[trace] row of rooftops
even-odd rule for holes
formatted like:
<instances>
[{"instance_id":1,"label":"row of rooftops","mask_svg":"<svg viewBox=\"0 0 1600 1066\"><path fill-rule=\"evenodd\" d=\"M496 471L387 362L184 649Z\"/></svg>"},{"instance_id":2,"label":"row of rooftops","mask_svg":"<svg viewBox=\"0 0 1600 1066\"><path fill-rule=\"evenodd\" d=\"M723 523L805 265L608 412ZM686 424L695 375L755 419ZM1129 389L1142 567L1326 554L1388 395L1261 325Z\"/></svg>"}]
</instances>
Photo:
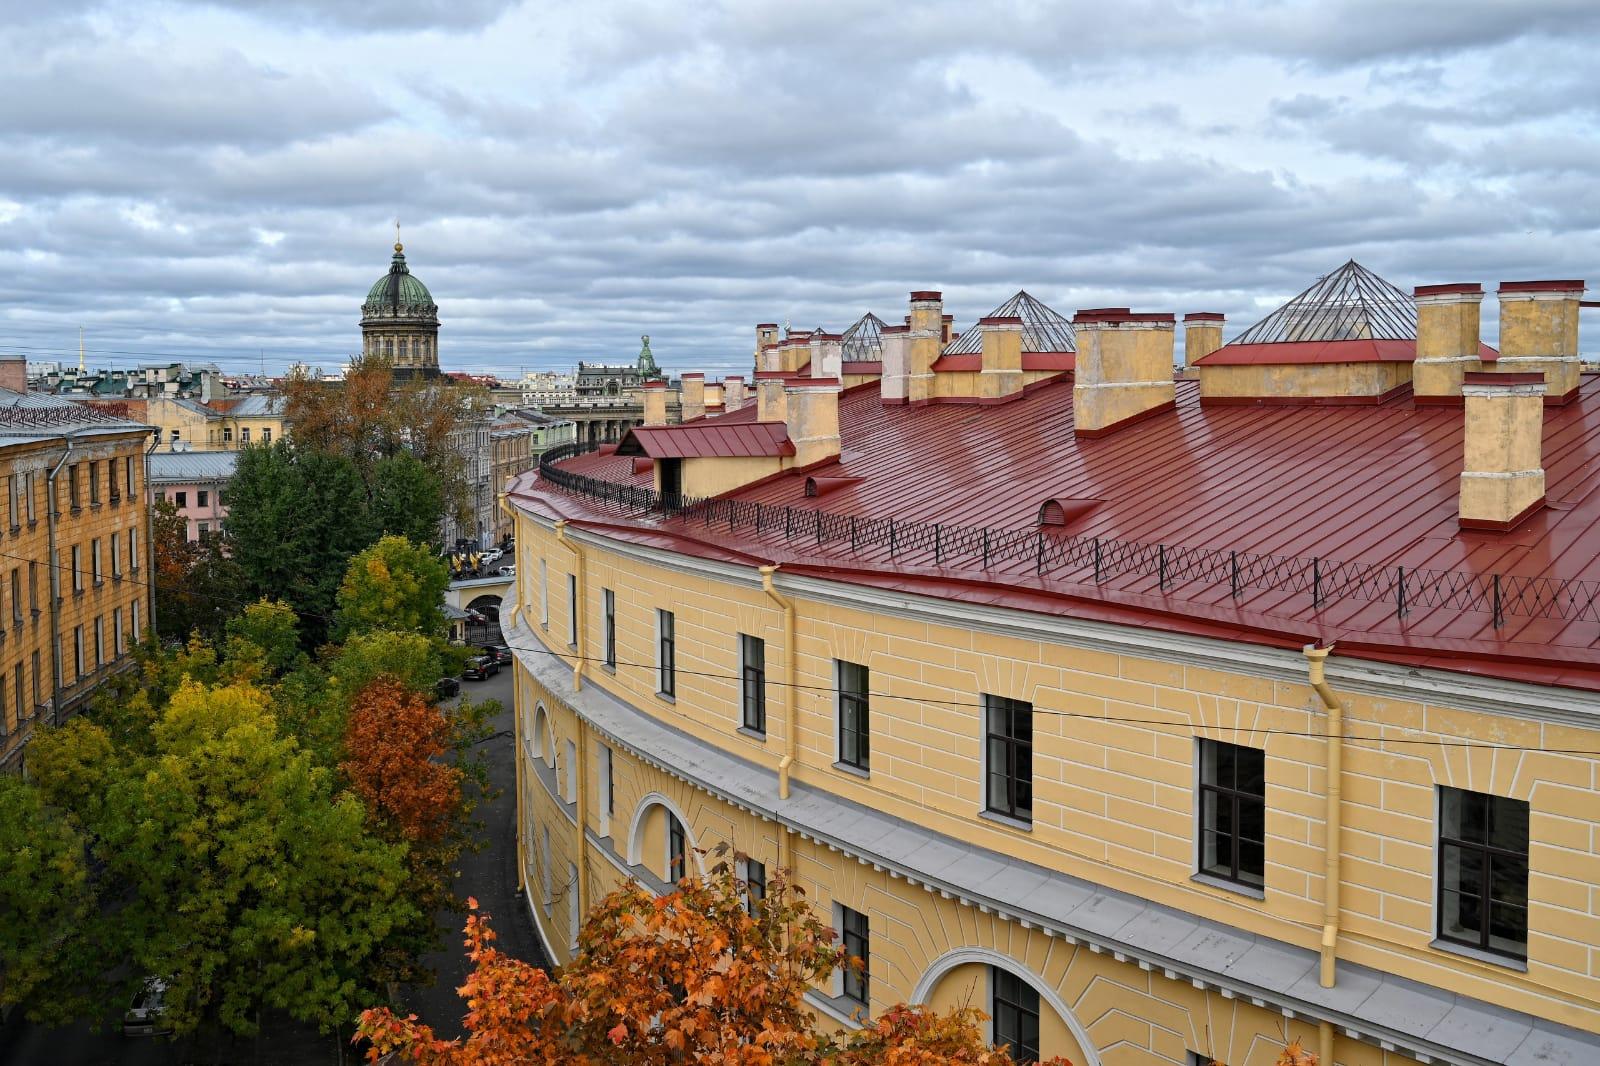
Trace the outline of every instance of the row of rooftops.
<instances>
[{"instance_id":1,"label":"row of rooftops","mask_svg":"<svg viewBox=\"0 0 1600 1066\"><path fill-rule=\"evenodd\" d=\"M668 483L718 484L716 470L740 471L710 495L744 507L712 532L654 497L593 498L527 475L512 495L542 513L606 524L609 535L669 544L687 553L761 561L879 587L1284 646L1339 641L1343 651L1378 659L1600 691L1600 377L1577 369L1578 282L1513 282L1501 288L1501 352L1478 341L1479 285L1424 286L1408 296L1350 262L1235 339L1239 347L1277 345L1281 361L1232 363L1218 314L1186 315L1190 370L1174 378L1176 315L1095 308L1066 320L1022 292L961 336L948 336L938 293L914 292L906 325L855 324L877 334L879 373L855 374L842 352L845 334L794 334L760 350L789 364L753 372L749 397L741 374L722 380L721 409L665 426L665 402L615 448L562 461L559 470L628 489L661 492ZM1038 344L1058 345L1069 328L1073 362L1046 364ZM1345 363L1354 349L1374 345L1394 359ZM816 518L817 537L791 541L796 516ZM1503 521L1468 521L1479 506L1499 507ZM1366 395L1317 395L1324 379ZM842 373L814 377L818 360L837 363ZM951 348L976 333L975 352Z\"/></svg>"}]
</instances>

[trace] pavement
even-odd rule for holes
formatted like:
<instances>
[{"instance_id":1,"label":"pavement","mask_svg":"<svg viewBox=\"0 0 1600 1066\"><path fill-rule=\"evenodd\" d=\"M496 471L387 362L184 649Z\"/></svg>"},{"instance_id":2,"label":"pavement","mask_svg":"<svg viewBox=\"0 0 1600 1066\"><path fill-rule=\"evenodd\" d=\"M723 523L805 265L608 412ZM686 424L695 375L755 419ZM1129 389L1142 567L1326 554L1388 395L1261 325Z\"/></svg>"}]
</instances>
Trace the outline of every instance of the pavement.
<instances>
[{"instance_id":1,"label":"pavement","mask_svg":"<svg viewBox=\"0 0 1600 1066\"><path fill-rule=\"evenodd\" d=\"M120 1034L120 1010L108 1013L98 1034L86 1023L56 1030L35 1026L16 1014L0 1029L0 1066L188 1066L196 1062L224 1066L293 1066L341 1063L340 1041L286 1019L268 1020L258 1041L238 1041L219 1049L159 1038L126 1038ZM524 902L517 892L512 682L509 669L485 681L463 681L463 695L477 701L496 698L502 709L491 721L495 733L480 745L495 796L480 803L474 817L482 823L476 837L487 846L462 854L457 871L457 897L476 897L483 912L492 917L497 947L515 957L545 967L545 955ZM466 1004L454 991L463 983L469 965L462 946L463 914L445 913L438 916L444 947L426 960L439 976L432 986L406 988L401 995L404 1005L446 1038L459 1035ZM358 1061L346 1048L343 1062Z\"/></svg>"}]
</instances>

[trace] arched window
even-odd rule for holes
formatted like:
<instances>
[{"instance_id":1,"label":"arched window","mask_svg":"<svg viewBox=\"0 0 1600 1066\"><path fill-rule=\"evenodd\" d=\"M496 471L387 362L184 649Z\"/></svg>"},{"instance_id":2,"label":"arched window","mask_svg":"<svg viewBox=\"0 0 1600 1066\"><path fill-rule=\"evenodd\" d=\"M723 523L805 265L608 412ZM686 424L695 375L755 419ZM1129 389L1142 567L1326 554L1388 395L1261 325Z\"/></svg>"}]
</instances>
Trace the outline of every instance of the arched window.
<instances>
[{"instance_id":1,"label":"arched window","mask_svg":"<svg viewBox=\"0 0 1600 1066\"><path fill-rule=\"evenodd\" d=\"M549 736L549 717L543 704L539 703L536 707L529 742L532 746L533 754L544 761L548 767L554 768L555 753L554 745Z\"/></svg>"},{"instance_id":2,"label":"arched window","mask_svg":"<svg viewBox=\"0 0 1600 1066\"><path fill-rule=\"evenodd\" d=\"M642 866L669 888L686 875L704 874L704 859L695 851L695 844L683 812L661 793L652 793L641 800L636 809L628 839L628 863L634 866Z\"/></svg>"}]
</instances>

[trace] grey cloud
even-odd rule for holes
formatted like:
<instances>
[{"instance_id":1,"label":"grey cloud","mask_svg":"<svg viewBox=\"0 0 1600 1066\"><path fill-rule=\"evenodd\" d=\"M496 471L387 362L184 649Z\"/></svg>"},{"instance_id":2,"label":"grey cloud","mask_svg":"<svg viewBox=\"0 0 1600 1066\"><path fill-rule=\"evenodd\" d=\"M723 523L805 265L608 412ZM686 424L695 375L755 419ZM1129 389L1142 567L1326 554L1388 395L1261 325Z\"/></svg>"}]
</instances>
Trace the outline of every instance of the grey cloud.
<instances>
[{"instance_id":1,"label":"grey cloud","mask_svg":"<svg viewBox=\"0 0 1600 1066\"><path fill-rule=\"evenodd\" d=\"M476 29L491 24L507 11L517 6L520 0L188 0L198 6L207 6L240 11L268 21L337 28L342 30L371 33L391 33L431 28Z\"/></svg>"}]
</instances>

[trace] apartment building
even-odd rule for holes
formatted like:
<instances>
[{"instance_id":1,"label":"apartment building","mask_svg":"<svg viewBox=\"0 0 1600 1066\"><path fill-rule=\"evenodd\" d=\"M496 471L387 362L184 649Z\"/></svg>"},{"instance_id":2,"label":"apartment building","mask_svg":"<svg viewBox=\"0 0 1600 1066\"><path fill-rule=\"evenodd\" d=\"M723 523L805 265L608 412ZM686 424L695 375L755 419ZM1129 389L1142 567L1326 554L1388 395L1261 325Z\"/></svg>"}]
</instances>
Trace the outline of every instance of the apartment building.
<instances>
[{"instance_id":1,"label":"apartment building","mask_svg":"<svg viewBox=\"0 0 1600 1066\"><path fill-rule=\"evenodd\" d=\"M171 503L187 524L187 540L197 542L209 536L222 534L227 513L226 489L237 467L238 452L180 452L154 452L149 456L148 477L152 500L164 500Z\"/></svg>"},{"instance_id":2,"label":"apartment building","mask_svg":"<svg viewBox=\"0 0 1600 1066\"><path fill-rule=\"evenodd\" d=\"M26 392L22 360L0 360L0 475L4 480L6 523L0 530L0 768L14 773L22 767L27 742L37 721L62 721L80 707L106 675L131 662L129 652L149 628L148 525L144 461L151 427L106 415L70 400Z\"/></svg>"},{"instance_id":3,"label":"apartment building","mask_svg":"<svg viewBox=\"0 0 1600 1066\"><path fill-rule=\"evenodd\" d=\"M938 292L913 292L903 326L876 319L874 358L848 358L844 333L789 334L758 326L754 400L672 426L649 416L616 446L571 445L512 483L519 579L500 621L515 654L520 869L530 910L556 962L569 958L586 905L628 877L663 891L730 843L755 896L776 868L790 869L866 969L811 995L818 1015L851 1026L897 1002L979 1005L1021 1061L1062 1053L1079 1066L1267 1066L1292 1038L1340 1066L1600 1063L1600 879L1600 381L1578 367L1582 281L1505 282L1498 287L1499 349L1481 343L1481 284L1422 285L1408 294L1350 262L1226 344L1223 316L1101 308L1061 314L1024 292L957 333Z\"/></svg>"}]
</instances>

